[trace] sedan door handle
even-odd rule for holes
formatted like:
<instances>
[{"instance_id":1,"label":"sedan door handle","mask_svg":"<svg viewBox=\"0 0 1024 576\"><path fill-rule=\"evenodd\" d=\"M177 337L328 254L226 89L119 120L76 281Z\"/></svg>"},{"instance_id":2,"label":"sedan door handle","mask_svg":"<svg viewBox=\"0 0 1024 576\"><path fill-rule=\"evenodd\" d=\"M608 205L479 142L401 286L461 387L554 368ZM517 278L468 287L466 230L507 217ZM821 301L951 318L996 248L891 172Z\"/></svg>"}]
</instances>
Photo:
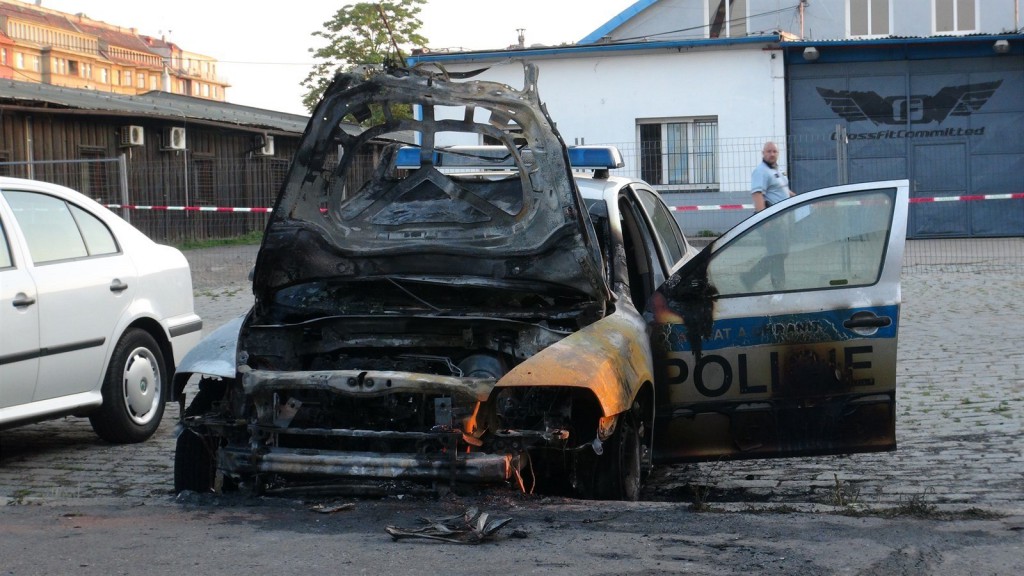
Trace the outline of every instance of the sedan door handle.
<instances>
[{"instance_id":1,"label":"sedan door handle","mask_svg":"<svg viewBox=\"0 0 1024 576\"><path fill-rule=\"evenodd\" d=\"M112 292L122 292L128 288L128 284L123 282L119 279L114 279L109 287Z\"/></svg>"},{"instance_id":2,"label":"sedan door handle","mask_svg":"<svg viewBox=\"0 0 1024 576\"><path fill-rule=\"evenodd\" d=\"M23 308L31 305L35 303L37 299L30 297L23 293L18 293L12 302L13 306L17 308Z\"/></svg>"},{"instance_id":3,"label":"sedan door handle","mask_svg":"<svg viewBox=\"0 0 1024 576\"><path fill-rule=\"evenodd\" d=\"M892 318L885 316L878 316L870 312L860 312L843 322L843 326L849 329L864 328L877 328L889 326L892 322Z\"/></svg>"}]
</instances>

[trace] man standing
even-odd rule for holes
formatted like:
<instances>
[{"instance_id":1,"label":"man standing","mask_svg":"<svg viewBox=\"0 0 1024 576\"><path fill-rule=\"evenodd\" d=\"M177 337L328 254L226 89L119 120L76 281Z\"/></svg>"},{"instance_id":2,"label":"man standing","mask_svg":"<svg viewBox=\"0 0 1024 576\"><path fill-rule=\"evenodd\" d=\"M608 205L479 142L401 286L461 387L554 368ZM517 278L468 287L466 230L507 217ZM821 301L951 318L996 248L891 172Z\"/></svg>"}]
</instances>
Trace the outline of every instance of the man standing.
<instances>
[{"instance_id":1,"label":"man standing","mask_svg":"<svg viewBox=\"0 0 1024 576\"><path fill-rule=\"evenodd\" d=\"M788 187L788 178L778 167L777 163L779 152L778 148L774 142L769 141L764 144L762 151L762 161L752 172L752 182L751 189L756 213L764 209L795 195Z\"/></svg>"},{"instance_id":2,"label":"man standing","mask_svg":"<svg viewBox=\"0 0 1024 576\"><path fill-rule=\"evenodd\" d=\"M755 285L764 277L770 274L773 289L778 290L784 289L785 281L785 258L789 248L789 227L787 222L777 218L762 225L767 254L751 270L742 274L741 279L748 290L763 290ZM779 151L774 141L767 141L762 148L762 160L753 171L751 189L755 212L759 212L775 204L795 195L788 187L788 178L777 166Z\"/></svg>"}]
</instances>

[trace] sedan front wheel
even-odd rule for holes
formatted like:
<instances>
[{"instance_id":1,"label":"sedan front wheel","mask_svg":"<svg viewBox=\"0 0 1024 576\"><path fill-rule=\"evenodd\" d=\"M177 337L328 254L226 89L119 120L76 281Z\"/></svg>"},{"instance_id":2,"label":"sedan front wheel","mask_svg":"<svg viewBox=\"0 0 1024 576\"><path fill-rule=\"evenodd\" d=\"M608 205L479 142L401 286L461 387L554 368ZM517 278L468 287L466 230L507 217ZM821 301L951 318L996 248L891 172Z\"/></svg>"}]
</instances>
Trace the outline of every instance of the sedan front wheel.
<instances>
[{"instance_id":1,"label":"sedan front wheel","mask_svg":"<svg viewBox=\"0 0 1024 576\"><path fill-rule=\"evenodd\" d=\"M134 443L141 442L151 437L158 427L162 418L164 407L162 395L166 372L162 353L157 343L151 335L143 330L133 328L126 331L115 347L102 388L103 403L100 409L90 415L90 422L94 430L102 439L114 443Z\"/></svg>"}]
</instances>

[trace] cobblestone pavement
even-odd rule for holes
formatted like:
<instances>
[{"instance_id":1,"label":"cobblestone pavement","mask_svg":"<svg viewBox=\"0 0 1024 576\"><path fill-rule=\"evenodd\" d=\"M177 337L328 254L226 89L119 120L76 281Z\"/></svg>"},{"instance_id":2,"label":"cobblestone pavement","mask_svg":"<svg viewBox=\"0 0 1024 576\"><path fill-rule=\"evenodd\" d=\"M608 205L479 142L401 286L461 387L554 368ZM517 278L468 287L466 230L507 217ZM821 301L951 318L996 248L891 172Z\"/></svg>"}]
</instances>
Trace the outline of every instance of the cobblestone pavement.
<instances>
[{"instance_id":1,"label":"cobblestone pavement","mask_svg":"<svg viewBox=\"0 0 1024 576\"><path fill-rule=\"evenodd\" d=\"M752 508L845 505L946 510L981 510L1012 514L1024 514L1024 350L1024 269L1019 262L1007 267L916 267L905 271L898 368L897 452L831 457L709 463L657 468L646 496L650 500L691 500L695 493L712 506ZM0 504L61 501L71 499L113 499L126 503L158 504L172 502L173 432L179 409L170 404L156 437L141 445L113 446L94 436L86 419L68 418L0 432ZM226 276L223 269L209 271L212 279L234 278L228 285L197 281L195 302L206 332L246 310L252 299L243 275L252 262L241 256Z\"/></svg>"}]
</instances>

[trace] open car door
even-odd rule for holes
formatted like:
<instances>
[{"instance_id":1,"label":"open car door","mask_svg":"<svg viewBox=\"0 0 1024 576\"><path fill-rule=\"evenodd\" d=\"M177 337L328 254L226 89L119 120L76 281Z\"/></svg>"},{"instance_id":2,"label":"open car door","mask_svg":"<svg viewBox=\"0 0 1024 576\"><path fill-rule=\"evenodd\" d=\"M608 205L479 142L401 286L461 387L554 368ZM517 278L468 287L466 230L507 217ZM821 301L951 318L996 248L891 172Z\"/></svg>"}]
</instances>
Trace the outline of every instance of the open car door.
<instances>
[{"instance_id":1,"label":"open car door","mask_svg":"<svg viewBox=\"0 0 1024 576\"><path fill-rule=\"evenodd\" d=\"M908 208L908 181L902 180L840 186L806 193L774 206L741 223L679 269L654 295L648 309L658 386L654 457L660 462L673 461L865 452L895 450L895 394L901 270Z\"/></svg>"}]
</instances>

